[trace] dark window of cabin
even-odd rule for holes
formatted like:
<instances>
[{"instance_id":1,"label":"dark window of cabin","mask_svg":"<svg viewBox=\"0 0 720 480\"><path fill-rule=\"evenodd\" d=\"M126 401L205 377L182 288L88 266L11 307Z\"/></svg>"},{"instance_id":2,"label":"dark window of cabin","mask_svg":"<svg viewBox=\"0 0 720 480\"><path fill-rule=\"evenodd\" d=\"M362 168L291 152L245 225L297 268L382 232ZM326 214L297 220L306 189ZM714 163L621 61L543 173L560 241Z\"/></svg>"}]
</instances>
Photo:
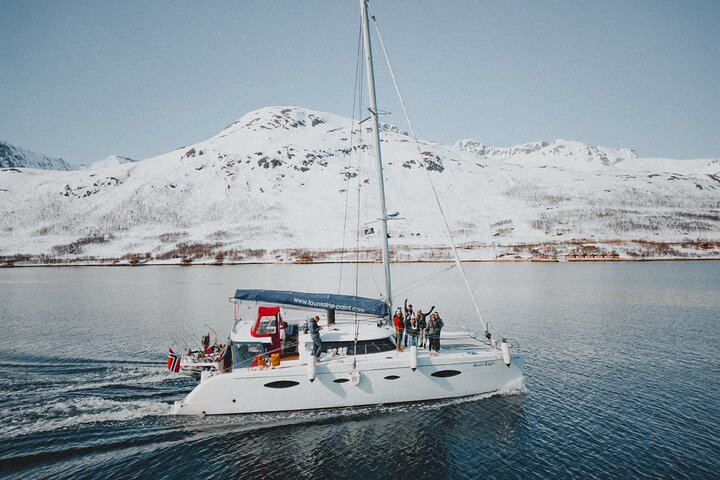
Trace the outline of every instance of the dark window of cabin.
<instances>
[{"instance_id":1,"label":"dark window of cabin","mask_svg":"<svg viewBox=\"0 0 720 480\"><path fill-rule=\"evenodd\" d=\"M358 355L383 352L395 350L396 348L393 342L388 338L381 338L383 339L371 340L362 340L357 342L357 353ZM334 349L347 348L348 350L347 354L352 356L355 352L354 351L355 344L353 341L341 342L333 342L323 341L323 352L327 352L328 349Z\"/></svg>"},{"instance_id":2,"label":"dark window of cabin","mask_svg":"<svg viewBox=\"0 0 720 480\"><path fill-rule=\"evenodd\" d=\"M265 344L258 342L233 342L233 358L234 368L245 368L249 367L252 361L257 355L266 353L266 349Z\"/></svg>"}]
</instances>

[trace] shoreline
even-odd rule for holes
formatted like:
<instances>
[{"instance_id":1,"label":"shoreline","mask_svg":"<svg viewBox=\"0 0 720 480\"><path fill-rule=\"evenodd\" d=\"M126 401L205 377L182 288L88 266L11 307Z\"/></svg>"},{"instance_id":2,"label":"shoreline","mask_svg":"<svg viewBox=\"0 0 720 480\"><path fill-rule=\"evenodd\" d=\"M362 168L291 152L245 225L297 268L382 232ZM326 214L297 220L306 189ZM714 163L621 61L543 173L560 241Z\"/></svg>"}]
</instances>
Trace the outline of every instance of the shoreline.
<instances>
[{"instance_id":1,"label":"shoreline","mask_svg":"<svg viewBox=\"0 0 720 480\"><path fill-rule=\"evenodd\" d=\"M48 268L71 267L129 267L133 268L142 267L158 267L225 266L252 265L311 265L344 264L378 264L382 262L375 260L345 261L328 260L282 262L272 261L231 261L219 263L207 261L187 262L149 262L132 265L128 262L117 263L107 262L89 262L25 263L3 264L0 268ZM551 259L537 258L515 259L472 259L462 260L463 263L593 263L633 263L656 262L697 261L720 261L720 257L659 257L655 258L593 258ZM418 264L422 263L437 264L451 264L455 261L448 259L419 259L417 260L393 260L390 264Z\"/></svg>"},{"instance_id":2,"label":"shoreline","mask_svg":"<svg viewBox=\"0 0 720 480\"><path fill-rule=\"evenodd\" d=\"M0 268L29 267L92 266L104 267L127 266L187 266L198 265L213 266L236 265L279 265L381 263L381 255L378 249L345 250L334 248L305 249L295 248L278 249L211 247L205 245L190 245L183 249L176 248L168 252L125 253L112 255L82 255L81 250L77 255L54 256L46 254L20 254L0 256ZM520 242L501 244L464 243L457 246L463 262L472 263L499 262L565 263L580 262L632 262L720 260L720 241L705 239L662 242L643 239L626 240L612 239L599 241L592 239L579 238L570 240L551 242ZM391 263L454 263L448 246L399 245L391 250Z\"/></svg>"}]
</instances>

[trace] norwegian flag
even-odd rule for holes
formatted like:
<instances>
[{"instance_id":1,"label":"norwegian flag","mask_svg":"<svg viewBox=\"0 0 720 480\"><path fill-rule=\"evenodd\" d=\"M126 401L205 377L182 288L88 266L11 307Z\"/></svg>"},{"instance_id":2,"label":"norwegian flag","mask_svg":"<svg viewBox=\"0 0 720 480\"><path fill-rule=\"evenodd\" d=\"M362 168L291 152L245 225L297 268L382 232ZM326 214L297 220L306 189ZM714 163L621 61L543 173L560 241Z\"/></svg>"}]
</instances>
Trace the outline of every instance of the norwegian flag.
<instances>
[{"instance_id":1,"label":"norwegian flag","mask_svg":"<svg viewBox=\"0 0 720 480\"><path fill-rule=\"evenodd\" d=\"M171 348L169 348L167 369L177 374L180 370L180 364L181 356L173 351Z\"/></svg>"}]
</instances>

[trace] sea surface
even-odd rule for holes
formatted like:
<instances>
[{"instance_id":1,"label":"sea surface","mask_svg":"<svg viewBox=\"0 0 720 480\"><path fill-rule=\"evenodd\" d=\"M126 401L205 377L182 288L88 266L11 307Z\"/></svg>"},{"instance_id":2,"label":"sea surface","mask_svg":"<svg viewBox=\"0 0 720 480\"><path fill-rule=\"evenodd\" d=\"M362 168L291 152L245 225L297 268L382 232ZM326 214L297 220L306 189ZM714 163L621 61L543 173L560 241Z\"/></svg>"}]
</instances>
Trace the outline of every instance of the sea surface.
<instances>
[{"instance_id":1,"label":"sea surface","mask_svg":"<svg viewBox=\"0 0 720 480\"><path fill-rule=\"evenodd\" d=\"M525 390L512 395L333 411L213 417L169 417L169 405L191 391L195 381L166 372L166 347L196 341L211 328L225 338L233 323L233 305L227 301L236 288L266 288L353 293L364 295L377 295L382 289L382 266L288 265L157 267L0 268L0 478L503 478L694 478L720 478L720 262L650 262L646 263L480 263L466 266L485 319L507 336L517 339L526 355ZM447 325L480 329L458 271L445 264L393 265L396 304L408 297L417 309L436 305Z\"/></svg>"}]
</instances>

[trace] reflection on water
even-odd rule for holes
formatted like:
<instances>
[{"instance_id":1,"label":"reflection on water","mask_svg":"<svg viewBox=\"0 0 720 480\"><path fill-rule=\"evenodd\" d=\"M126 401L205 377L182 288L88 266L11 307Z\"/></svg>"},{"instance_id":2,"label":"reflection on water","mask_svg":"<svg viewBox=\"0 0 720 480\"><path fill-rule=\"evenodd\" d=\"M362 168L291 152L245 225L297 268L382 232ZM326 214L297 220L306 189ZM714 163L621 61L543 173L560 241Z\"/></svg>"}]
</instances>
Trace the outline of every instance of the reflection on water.
<instances>
[{"instance_id":1,"label":"reflection on water","mask_svg":"<svg viewBox=\"0 0 720 480\"><path fill-rule=\"evenodd\" d=\"M236 288L269 288L337 292L338 265L286 266L95 268L20 268L0 271L0 316L4 334L0 338L0 469L4 476L109 477L171 478L206 475L248 478L267 477L491 478L564 477L713 477L720 467L720 405L714 396L720 385L716 347L720 339L720 270L715 262L672 262L633 264L471 264L467 268L485 314L502 332L519 340L526 355L526 392L521 394L406 405L328 411L217 417L170 417L169 404L185 395L195 384L191 379L174 376L164 370L166 346L181 338L200 338L208 324L222 334L230 331L233 311L227 300ZM455 272L441 273L447 265L394 265L395 290L421 308L436 305L448 325L477 327L472 307ZM360 271L361 295L377 296L383 273L378 265L364 265ZM346 273L342 293L353 293L354 277Z\"/></svg>"}]
</instances>

